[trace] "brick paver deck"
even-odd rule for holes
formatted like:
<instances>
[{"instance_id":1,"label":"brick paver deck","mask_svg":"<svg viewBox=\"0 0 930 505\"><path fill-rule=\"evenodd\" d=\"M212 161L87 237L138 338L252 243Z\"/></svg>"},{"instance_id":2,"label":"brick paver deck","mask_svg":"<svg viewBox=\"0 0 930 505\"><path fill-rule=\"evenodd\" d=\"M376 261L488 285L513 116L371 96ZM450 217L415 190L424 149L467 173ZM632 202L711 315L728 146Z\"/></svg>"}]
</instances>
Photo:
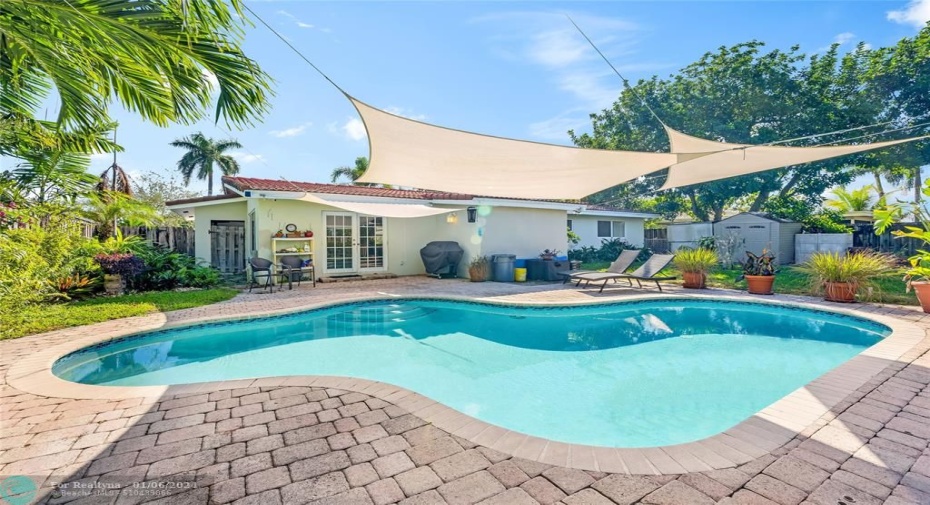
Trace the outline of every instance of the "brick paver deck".
<instances>
[{"instance_id":1,"label":"brick paver deck","mask_svg":"<svg viewBox=\"0 0 930 505\"><path fill-rule=\"evenodd\" d=\"M291 385L284 379L240 381L240 387L148 398L79 400L36 395L17 390L5 381L10 366L41 349L88 334L116 334L132 328L260 313L381 294L446 294L537 302L620 298L629 290L614 290L598 295L564 286L485 284L410 278L331 285L269 294L241 295L229 302L167 314L125 319L0 343L0 478L26 475L39 485L38 500L50 503L123 503L350 504L629 504L775 504L786 505L930 504L930 337L924 339L787 443L745 464L725 469L661 476L656 464L666 459L690 470L710 467L699 459L663 450L642 462L650 475L613 474L560 467L514 457L449 434L391 402L351 390ZM924 315L913 308L863 305L858 309L903 318L925 327ZM170 480L184 484L171 488L131 487L129 483L158 483ZM83 486L85 498L74 493L75 481ZM6 481L0 484L0 498L7 497ZM115 482L122 490L106 492ZM55 482L72 483L55 490Z\"/></svg>"}]
</instances>

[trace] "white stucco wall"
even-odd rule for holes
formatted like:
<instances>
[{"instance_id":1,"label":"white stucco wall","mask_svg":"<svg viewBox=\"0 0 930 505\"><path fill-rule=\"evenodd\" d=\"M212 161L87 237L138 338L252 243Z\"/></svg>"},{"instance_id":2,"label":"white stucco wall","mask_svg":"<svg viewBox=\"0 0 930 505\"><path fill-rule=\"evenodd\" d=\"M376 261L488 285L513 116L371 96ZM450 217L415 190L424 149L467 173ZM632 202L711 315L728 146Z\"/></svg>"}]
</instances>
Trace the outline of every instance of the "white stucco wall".
<instances>
[{"instance_id":1,"label":"white stucco wall","mask_svg":"<svg viewBox=\"0 0 930 505\"><path fill-rule=\"evenodd\" d=\"M573 247L579 248L585 246L589 246L597 248L601 247L603 237L598 237L597 232L597 221L619 221L624 223L624 236L615 238L625 238L627 242L637 247L642 247L644 243L644 229L645 219L641 218L597 216L588 216L576 214L568 214L567 219L572 219L572 229L581 239L579 243Z\"/></svg>"},{"instance_id":2,"label":"white stucco wall","mask_svg":"<svg viewBox=\"0 0 930 505\"><path fill-rule=\"evenodd\" d=\"M234 202L197 207L194 213L195 239L195 256L209 263L211 262L211 238L209 232L212 221L246 221L247 202L243 201Z\"/></svg>"}]
</instances>

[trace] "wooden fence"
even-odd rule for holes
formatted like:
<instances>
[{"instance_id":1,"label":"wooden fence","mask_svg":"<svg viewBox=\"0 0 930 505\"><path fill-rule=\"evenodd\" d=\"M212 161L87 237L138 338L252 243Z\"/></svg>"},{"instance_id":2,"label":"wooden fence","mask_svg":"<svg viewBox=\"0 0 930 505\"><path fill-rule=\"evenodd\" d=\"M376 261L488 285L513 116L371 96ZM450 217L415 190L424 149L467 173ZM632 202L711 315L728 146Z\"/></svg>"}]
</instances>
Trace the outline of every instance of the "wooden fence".
<instances>
[{"instance_id":1,"label":"wooden fence","mask_svg":"<svg viewBox=\"0 0 930 505\"><path fill-rule=\"evenodd\" d=\"M151 243L163 246L177 252L195 256L195 233L193 228L179 227L134 227L124 226L119 229L124 236L139 236Z\"/></svg>"},{"instance_id":2,"label":"wooden fence","mask_svg":"<svg viewBox=\"0 0 930 505\"><path fill-rule=\"evenodd\" d=\"M853 238L853 247L860 248L868 248L879 252L892 254L902 257L911 257L917 250L926 247L922 240L908 238L897 238L891 233L896 230L902 230L908 226L921 226L917 223L896 223L891 226L882 234L876 236L874 226L870 223L864 223L854 225Z\"/></svg>"}]
</instances>

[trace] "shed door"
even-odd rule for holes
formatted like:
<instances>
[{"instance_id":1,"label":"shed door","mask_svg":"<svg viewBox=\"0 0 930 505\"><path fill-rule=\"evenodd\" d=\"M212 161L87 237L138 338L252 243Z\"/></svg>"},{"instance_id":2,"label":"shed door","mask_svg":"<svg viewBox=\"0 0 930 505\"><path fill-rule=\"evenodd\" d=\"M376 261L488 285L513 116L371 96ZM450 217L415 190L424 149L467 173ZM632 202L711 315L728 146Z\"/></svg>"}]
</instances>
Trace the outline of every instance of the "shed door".
<instances>
[{"instance_id":1,"label":"shed door","mask_svg":"<svg viewBox=\"0 0 930 505\"><path fill-rule=\"evenodd\" d=\"M756 254L761 254L764 249L772 249L771 231L772 223L756 223L749 225L744 225L742 232L746 242L746 249Z\"/></svg>"},{"instance_id":2,"label":"shed door","mask_svg":"<svg viewBox=\"0 0 930 505\"><path fill-rule=\"evenodd\" d=\"M211 265L224 273L237 273L245 270L245 230L244 221L211 221L210 235L211 239Z\"/></svg>"}]
</instances>

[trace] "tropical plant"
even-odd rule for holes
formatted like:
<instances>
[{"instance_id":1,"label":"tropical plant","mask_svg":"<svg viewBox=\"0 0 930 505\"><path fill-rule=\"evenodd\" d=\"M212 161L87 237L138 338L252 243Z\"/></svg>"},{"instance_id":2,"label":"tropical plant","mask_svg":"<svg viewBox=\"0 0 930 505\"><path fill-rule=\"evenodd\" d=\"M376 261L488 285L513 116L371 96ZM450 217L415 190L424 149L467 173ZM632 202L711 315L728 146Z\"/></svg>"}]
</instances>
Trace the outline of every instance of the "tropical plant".
<instances>
[{"instance_id":1,"label":"tropical plant","mask_svg":"<svg viewBox=\"0 0 930 505\"><path fill-rule=\"evenodd\" d=\"M930 212L925 205L896 203L875 211L875 228L877 234L882 234L892 225L908 214L913 214L917 219L920 226L905 226L903 230L895 230L890 233L897 238L909 238L921 241L925 247L917 250L915 255L911 256L908 260L910 267L905 273L904 280L909 291L914 282L923 282L930 281L930 252L927 248L930 243ZM925 197L930 198L930 179L923 185L922 192Z\"/></svg>"},{"instance_id":2,"label":"tropical plant","mask_svg":"<svg viewBox=\"0 0 930 505\"><path fill-rule=\"evenodd\" d=\"M673 263L678 270L684 273L705 273L709 271L718 264L719 260L716 252L712 250L703 248L697 248L695 249L680 249L676 252Z\"/></svg>"},{"instance_id":3,"label":"tropical plant","mask_svg":"<svg viewBox=\"0 0 930 505\"><path fill-rule=\"evenodd\" d=\"M862 252L851 254L842 254L835 252L816 252L801 266L801 270L810 275L812 286L817 291L822 288L825 283L847 283L859 286L867 285L874 278L890 271L893 266L893 261L887 256L872 252Z\"/></svg>"},{"instance_id":4,"label":"tropical plant","mask_svg":"<svg viewBox=\"0 0 930 505\"><path fill-rule=\"evenodd\" d=\"M581 237L570 228L567 228L567 240L569 244L573 245L577 245L580 241Z\"/></svg>"},{"instance_id":5,"label":"tropical plant","mask_svg":"<svg viewBox=\"0 0 930 505\"><path fill-rule=\"evenodd\" d=\"M583 263L587 263L599 261L598 248L591 246L582 246L582 247L569 250L567 254L569 259L580 261Z\"/></svg>"},{"instance_id":6,"label":"tropical plant","mask_svg":"<svg viewBox=\"0 0 930 505\"><path fill-rule=\"evenodd\" d=\"M188 150L177 163L177 167L183 178L185 185L189 185L191 177L195 175L199 180L207 180L208 186L208 195L212 195L214 170L217 165L224 175L234 175L240 172L240 166L234 157L224 153L230 149L242 148L241 144L234 140L215 140L204 136L200 131L187 137L173 141L172 146Z\"/></svg>"},{"instance_id":7,"label":"tropical plant","mask_svg":"<svg viewBox=\"0 0 930 505\"><path fill-rule=\"evenodd\" d=\"M834 197L826 201L825 204L838 212L843 213L872 210L873 198L874 188L870 184L857 189L852 190L848 190L842 185L835 188L831 192Z\"/></svg>"},{"instance_id":8,"label":"tropical plant","mask_svg":"<svg viewBox=\"0 0 930 505\"><path fill-rule=\"evenodd\" d=\"M750 251L746 251L747 258L743 264L743 273L741 277L750 276L773 276L776 272L775 255L770 251L766 249L761 254L757 255Z\"/></svg>"},{"instance_id":9,"label":"tropical plant","mask_svg":"<svg viewBox=\"0 0 930 505\"><path fill-rule=\"evenodd\" d=\"M15 193L14 199L35 204L41 204L54 202L73 203L78 197L87 193L93 188L96 178L86 171L90 159L87 155L54 149L43 149L20 152L21 161L8 174L11 184L11 191Z\"/></svg>"},{"instance_id":10,"label":"tropical plant","mask_svg":"<svg viewBox=\"0 0 930 505\"><path fill-rule=\"evenodd\" d=\"M561 252L557 249L549 249L547 248L542 251L539 255L540 258L553 258L559 254Z\"/></svg>"},{"instance_id":11,"label":"tropical plant","mask_svg":"<svg viewBox=\"0 0 930 505\"><path fill-rule=\"evenodd\" d=\"M134 248L135 255L143 260L146 266L146 270L133 279L132 286L138 291L166 290L184 287L210 287L219 284L221 279L218 271L214 269L199 263L197 259L191 256L173 251L160 245L153 245L145 242Z\"/></svg>"},{"instance_id":12,"label":"tropical plant","mask_svg":"<svg viewBox=\"0 0 930 505\"><path fill-rule=\"evenodd\" d=\"M105 240L114 235L117 226L153 226L159 222L159 217L155 209L151 206L134 199L122 193L106 191L100 194L92 194L88 195L86 204L82 212L83 216L95 223L98 238Z\"/></svg>"},{"instance_id":13,"label":"tropical plant","mask_svg":"<svg viewBox=\"0 0 930 505\"><path fill-rule=\"evenodd\" d=\"M335 168L331 173L331 182L336 183L339 179L343 178L347 179L354 184L363 184L355 182L367 171L369 165L369 161L367 157L356 157L353 167L343 166Z\"/></svg>"},{"instance_id":14,"label":"tropical plant","mask_svg":"<svg viewBox=\"0 0 930 505\"><path fill-rule=\"evenodd\" d=\"M133 189L129 175L124 169L117 164L114 155L114 162L100 175L95 189L99 192L110 191L122 193L133 197Z\"/></svg>"},{"instance_id":15,"label":"tropical plant","mask_svg":"<svg viewBox=\"0 0 930 505\"><path fill-rule=\"evenodd\" d=\"M212 0L195 2L175 0L4 0L0 6L0 114L15 113L30 116L55 91L60 105L58 119L60 124L90 126L108 122L108 106L115 99L126 108L161 126L174 122L192 123L204 118L207 107L215 101L215 119L238 125L248 125L269 109L270 78L239 49L247 25L243 0Z\"/></svg>"}]
</instances>

